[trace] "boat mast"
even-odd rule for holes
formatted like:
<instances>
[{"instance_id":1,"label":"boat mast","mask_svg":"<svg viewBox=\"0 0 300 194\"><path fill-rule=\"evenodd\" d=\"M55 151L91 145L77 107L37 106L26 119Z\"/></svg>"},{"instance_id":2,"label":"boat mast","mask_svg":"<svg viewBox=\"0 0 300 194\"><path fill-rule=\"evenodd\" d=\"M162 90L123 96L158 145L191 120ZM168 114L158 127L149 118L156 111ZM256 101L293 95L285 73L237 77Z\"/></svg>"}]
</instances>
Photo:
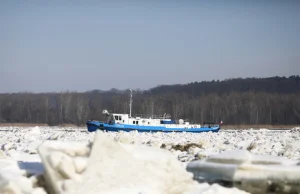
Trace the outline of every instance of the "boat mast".
<instances>
[{"instance_id":1,"label":"boat mast","mask_svg":"<svg viewBox=\"0 0 300 194\"><path fill-rule=\"evenodd\" d=\"M128 89L130 90L130 100L129 105L130 109L129 118L131 118L132 104L132 89Z\"/></svg>"}]
</instances>

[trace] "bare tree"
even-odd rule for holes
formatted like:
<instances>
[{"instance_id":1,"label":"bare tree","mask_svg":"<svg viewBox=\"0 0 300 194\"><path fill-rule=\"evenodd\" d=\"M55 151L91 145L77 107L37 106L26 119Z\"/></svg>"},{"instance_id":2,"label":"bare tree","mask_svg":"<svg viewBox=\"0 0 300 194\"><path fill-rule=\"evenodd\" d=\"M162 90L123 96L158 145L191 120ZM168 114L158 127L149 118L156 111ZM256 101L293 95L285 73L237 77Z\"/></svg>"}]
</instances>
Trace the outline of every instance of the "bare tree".
<instances>
[{"instance_id":1,"label":"bare tree","mask_svg":"<svg viewBox=\"0 0 300 194\"><path fill-rule=\"evenodd\" d=\"M48 123L48 117L49 103L49 97L47 96L44 97L45 112L45 123Z\"/></svg>"}]
</instances>

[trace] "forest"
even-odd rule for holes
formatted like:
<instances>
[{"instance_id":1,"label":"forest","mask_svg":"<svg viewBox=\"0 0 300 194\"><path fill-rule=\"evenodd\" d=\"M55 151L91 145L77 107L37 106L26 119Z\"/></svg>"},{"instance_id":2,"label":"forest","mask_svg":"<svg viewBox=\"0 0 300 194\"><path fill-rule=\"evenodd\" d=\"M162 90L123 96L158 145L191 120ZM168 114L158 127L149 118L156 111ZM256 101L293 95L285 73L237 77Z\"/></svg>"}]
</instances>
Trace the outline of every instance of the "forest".
<instances>
[{"instance_id":1,"label":"forest","mask_svg":"<svg viewBox=\"0 0 300 194\"><path fill-rule=\"evenodd\" d=\"M251 78L233 78L220 81L218 80L195 82L186 84L166 85L161 85L147 90L133 89L133 99L132 114L147 114L162 115L169 112L173 119L183 119L187 120L191 123L218 122L222 120L224 124L239 125L259 124L276 125L291 125L300 124L300 78L298 75L287 77ZM83 92L66 91L43 93L22 92L16 93L0 93L0 123L45 123L51 126L57 125L68 124L84 125L86 121L91 119L98 120L103 120L102 110L106 108L109 112L122 113L129 113L129 90L119 90L114 88L107 91L103 91L99 89Z\"/></svg>"}]
</instances>

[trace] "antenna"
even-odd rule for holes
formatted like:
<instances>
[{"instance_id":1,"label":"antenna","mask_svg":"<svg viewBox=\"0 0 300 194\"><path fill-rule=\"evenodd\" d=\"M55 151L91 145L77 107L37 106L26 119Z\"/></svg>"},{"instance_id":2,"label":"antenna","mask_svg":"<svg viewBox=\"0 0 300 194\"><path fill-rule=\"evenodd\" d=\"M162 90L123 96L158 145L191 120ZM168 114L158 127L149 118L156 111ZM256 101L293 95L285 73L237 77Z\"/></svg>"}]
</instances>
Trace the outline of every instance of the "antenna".
<instances>
[{"instance_id":1,"label":"antenna","mask_svg":"<svg viewBox=\"0 0 300 194\"><path fill-rule=\"evenodd\" d=\"M131 118L132 102L132 89L128 89L130 90L130 100L129 105L130 109L129 118Z\"/></svg>"}]
</instances>

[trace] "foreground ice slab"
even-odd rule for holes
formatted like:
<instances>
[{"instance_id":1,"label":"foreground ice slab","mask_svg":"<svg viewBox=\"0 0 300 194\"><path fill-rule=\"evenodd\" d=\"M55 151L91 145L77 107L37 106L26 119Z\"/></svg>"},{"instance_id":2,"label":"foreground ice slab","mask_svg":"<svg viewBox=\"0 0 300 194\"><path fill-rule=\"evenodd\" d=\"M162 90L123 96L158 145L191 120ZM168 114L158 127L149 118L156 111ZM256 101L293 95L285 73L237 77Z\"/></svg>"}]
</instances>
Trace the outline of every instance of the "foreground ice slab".
<instances>
[{"instance_id":1,"label":"foreground ice slab","mask_svg":"<svg viewBox=\"0 0 300 194\"><path fill-rule=\"evenodd\" d=\"M20 168L20 163L7 157L1 154L0 159L0 193L3 194L45 194L45 190L34 183L38 180L38 176L33 176L35 175L30 176L31 172Z\"/></svg>"},{"instance_id":2,"label":"foreground ice slab","mask_svg":"<svg viewBox=\"0 0 300 194\"><path fill-rule=\"evenodd\" d=\"M64 143L50 140L45 142L38 148L38 152L40 156L44 166L45 171L44 176L48 193L64 193L70 190L69 186L75 188L76 184L81 183L82 179L80 174L87 166L87 159L90 153L90 145L82 143L74 142L68 142Z\"/></svg>"},{"instance_id":3,"label":"foreground ice slab","mask_svg":"<svg viewBox=\"0 0 300 194\"><path fill-rule=\"evenodd\" d=\"M282 157L262 155L255 155L246 150L236 150L234 151L228 151L218 155L211 156L201 161L193 161L187 165L187 171L192 172L194 176L194 178L200 182L218 183L222 185L234 187L247 191L253 194L272 193L300 193L300 165L299 161L287 159Z\"/></svg>"},{"instance_id":4,"label":"foreground ice slab","mask_svg":"<svg viewBox=\"0 0 300 194\"><path fill-rule=\"evenodd\" d=\"M145 194L181 194L204 193L247 193L234 188L225 188L219 185L200 184L194 180L192 173L187 172L183 166L172 153L162 149L143 146L139 146L127 144L122 144L113 140L104 133L99 131L95 135L93 143L89 144L51 141L47 141L39 147L38 152L43 162L45 170L45 176L48 193L54 194L67 193L77 194L81 193L90 194L102 193L111 194L122 193Z\"/></svg>"}]
</instances>

